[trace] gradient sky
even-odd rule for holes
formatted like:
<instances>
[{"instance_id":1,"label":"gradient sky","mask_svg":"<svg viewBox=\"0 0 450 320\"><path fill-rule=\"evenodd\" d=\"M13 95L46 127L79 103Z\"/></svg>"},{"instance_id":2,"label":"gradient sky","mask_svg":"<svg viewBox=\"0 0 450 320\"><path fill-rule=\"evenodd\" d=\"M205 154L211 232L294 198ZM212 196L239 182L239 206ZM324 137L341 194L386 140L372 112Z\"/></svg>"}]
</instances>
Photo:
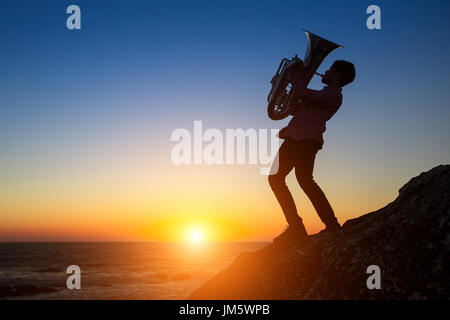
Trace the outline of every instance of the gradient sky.
<instances>
[{"instance_id":1,"label":"gradient sky","mask_svg":"<svg viewBox=\"0 0 450 320\"><path fill-rule=\"evenodd\" d=\"M200 228L210 240L255 240L270 239L278 234L286 223L265 176L259 175L259 166L246 165L174 166L170 160L171 134L175 128L193 129L193 120L202 120L204 128L282 128L289 120L271 121L266 112L269 83L282 57L303 56L306 48L306 38L301 29L306 29L345 46L329 55L318 71L324 72L336 58L353 61L357 71L356 81L343 89L344 103L338 113L328 122L324 148L317 155L315 177L331 202L341 223L384 206L395 198L400 187L412 177L450 159L449 61L450 1L164 1L35 1L8 0L0 2L0 35L3 46L0 55L0 241L155 240L180 240L187 228ZM319 231L323 226L291 174L287 179L309 233ZM82 13L82 30L70 31L65 27L66 7L71 4L80 5ZM372 4L381 6L382 30L367 30L365 9ZM320 82L314 78L310 87L321 88Z\"/></svg>"}]
</instances>

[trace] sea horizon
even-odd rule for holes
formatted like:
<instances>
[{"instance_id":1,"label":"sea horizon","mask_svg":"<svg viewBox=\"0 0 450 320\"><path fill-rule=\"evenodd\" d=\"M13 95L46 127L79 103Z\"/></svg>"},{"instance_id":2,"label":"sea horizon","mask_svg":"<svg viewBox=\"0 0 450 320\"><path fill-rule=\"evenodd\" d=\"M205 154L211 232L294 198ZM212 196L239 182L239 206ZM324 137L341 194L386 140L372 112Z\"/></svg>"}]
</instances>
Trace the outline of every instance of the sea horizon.
<instances>
[{"instance_id":1,"label":"sea horizon","mask_svg":"<svg viewBox=\"0 0 450 320\"><path fill-rule=\"evenodd\" d=\"M95 300L100 299L140 299L158 300L185 299L204 282L228 266L242 252L256 251L268 243L263 241L191 243L147 241L104 241L100 242L0 242L0 299L54 299L58 300L85 299ZM68 289L66 281L73 274L67 268L74 265L80 268L81 289Z\"/></svg>"},{"instance_id":2,"label":"sea horizon","mask_svg":"<svg viewBox=\"0 0 450 320\"><path fill-rule=\"evenodd\" d=\"M99 241L95 240L88 240L84 241L0 241L0 244L11 244L18 243L16 244L31 243L42 243L40 244L49 243L170 243L187 244L187 241L175 241L141 240L103 240ZM269 243L273 240L233 240L231 241L205 241L202 243L206 244L229 243Z\"/></svg>"}]
</instances>

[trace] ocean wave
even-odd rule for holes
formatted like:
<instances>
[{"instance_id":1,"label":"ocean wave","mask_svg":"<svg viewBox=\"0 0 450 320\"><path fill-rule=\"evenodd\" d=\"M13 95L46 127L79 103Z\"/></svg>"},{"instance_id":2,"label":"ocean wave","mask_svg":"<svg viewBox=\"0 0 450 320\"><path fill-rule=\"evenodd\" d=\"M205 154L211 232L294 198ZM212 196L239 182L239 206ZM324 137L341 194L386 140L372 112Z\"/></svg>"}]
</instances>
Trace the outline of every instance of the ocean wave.
<instances>
[{"instance_id":1,"label":"ocean wave","mask_svg":"<svg viewBox=\"0 0 450 320\"><path fill-rule=\"evenodd\" d=\"M14 297L21 296L34 295L46 293L50 293L58 291L58 290L52 287L45 287L37 286L29 284L30 285L21 285L13 286L5 285L0 287L0 298Z\"/></svg>"}]
</instances>

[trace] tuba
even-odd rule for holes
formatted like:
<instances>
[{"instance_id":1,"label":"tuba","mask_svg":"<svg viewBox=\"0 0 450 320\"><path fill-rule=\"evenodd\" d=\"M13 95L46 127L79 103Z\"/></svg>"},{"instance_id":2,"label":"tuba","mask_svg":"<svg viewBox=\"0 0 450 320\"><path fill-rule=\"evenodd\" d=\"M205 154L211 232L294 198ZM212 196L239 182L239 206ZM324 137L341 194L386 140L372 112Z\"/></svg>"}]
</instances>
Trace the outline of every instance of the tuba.
<instances>
[{"instance_id":1,"label":"tuba","mask_svg":"<svg viewBox=\"0 0 450 320\"><path fill-rule=\"evenodd\" d=\"M303 61L295 55L291 60L284 58L281 62L274 76L271 81L272 87L267 98L268 102L268 107L267 109L269 118L273 120L280 120L285 118L294 111L293 105L298 99L298 97L292 88L290 81L290 75L295 66ZM303 29L308 39L308 47L304 59L304 77L307 86L315 73L320 76L316 71L326 56L333 50L342 46L320 37Z\"/></svg>"}]
</instances>

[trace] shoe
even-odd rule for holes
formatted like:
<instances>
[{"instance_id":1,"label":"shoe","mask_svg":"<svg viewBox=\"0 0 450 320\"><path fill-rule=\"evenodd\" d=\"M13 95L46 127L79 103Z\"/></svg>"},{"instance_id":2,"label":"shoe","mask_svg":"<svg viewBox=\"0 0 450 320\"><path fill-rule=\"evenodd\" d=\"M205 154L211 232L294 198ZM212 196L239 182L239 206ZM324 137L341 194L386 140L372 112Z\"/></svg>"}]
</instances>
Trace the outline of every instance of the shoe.
<instances>
[{"instance_id":1,"label":"shoe","mask_svg":"<svg viewBox=\"0 0 450 320\"><path fill-rule=\"evenodd\" d=\"M299 225L291 226L289 225L285 227L284 231L278 236L272 240L274 243L287 242L298 240L300 240L307 236L306 230L303 224L297 224Z\"/></svg>"},{"instance_id":2,"label":"shoe","mask_svg":"<svg viewBox=\"0 0 450 320\"><path fill-rule=\"evenodd\" d=\"M331 233L339 231L341 229L341 225L340 227L339 223L338 223L331 225L327 225L325 229L319 232L320 234L327 233Z\"/></svg>"}]
</instances>

